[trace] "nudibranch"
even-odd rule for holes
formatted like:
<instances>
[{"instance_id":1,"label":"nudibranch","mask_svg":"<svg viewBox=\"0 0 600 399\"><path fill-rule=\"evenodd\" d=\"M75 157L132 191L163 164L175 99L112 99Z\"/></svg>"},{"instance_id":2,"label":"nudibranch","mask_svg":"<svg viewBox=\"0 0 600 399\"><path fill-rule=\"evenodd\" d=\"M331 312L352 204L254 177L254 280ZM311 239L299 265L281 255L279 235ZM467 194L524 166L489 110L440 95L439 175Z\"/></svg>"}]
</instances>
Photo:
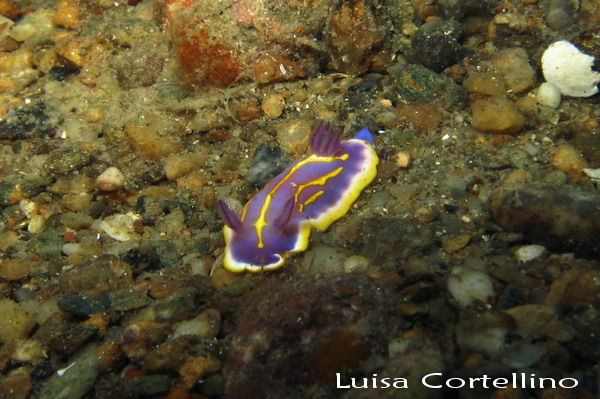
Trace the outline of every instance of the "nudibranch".
<instances>
[{"instance_id":1,"label":"nudibranch","mask_svg":"<svg viewBox=\"0 0 600 399\"><path fill-rule=\"evenodd\" d=\"M223 201L218 201L218 210L225 223L224 230L226 245L224 257L225 268L234 272L250 271L255 272L277 269L284 264L288 255L303 251L307 248L312 226L321 231L346 214L363 189L375 178L378 159L371 134L366 127L359 131L353 139L342 141L341 134L326 123L321 121L316 126L308 142L314 154L296 161L269 183L247 203L240 214L232 209Z\"/></svg>"}]
</instances>

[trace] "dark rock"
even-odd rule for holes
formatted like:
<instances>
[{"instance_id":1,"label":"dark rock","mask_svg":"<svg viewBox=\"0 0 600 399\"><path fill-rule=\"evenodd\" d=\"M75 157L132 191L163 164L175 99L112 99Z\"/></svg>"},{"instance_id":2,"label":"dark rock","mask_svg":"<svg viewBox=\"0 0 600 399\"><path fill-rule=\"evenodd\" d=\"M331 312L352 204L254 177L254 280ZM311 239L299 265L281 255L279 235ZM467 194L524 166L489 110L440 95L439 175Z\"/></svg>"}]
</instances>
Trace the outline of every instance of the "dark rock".
<instances>
[{"instance_id":1,"label":"dark rock","mask_svg":"<svg viewBox=\"0 0 600 399\"><path fill-rule=\"evenodd\" d=\"M585 159L589 161L592 168L596 168L600 167L600 128L596 127L590 127L586 124L581 122L575 122L570 128L572 135L572 141L575 146L583 155Z\"/></svg>"},{"instance_id":2,"label":"dark rock","mask_svg":"<svg viewBox=\"0 0 600 399\"><path fill-rule=\"evenodd\" d=\"M450 66L456 64L463 56L464 51L458 40L460 33L460 24L453 20L441 20L427 23L421 26L412 39L411 44L416 57L422 65L434 71L439 72Z\"/></svg>"},{"instance_id":3,"label":"dark rock","mask_svg":"<svg viewBox=\"0 0 600 399\"><path fill-rule=\"evenodd\" d=\"M46 112L46 108L44 104L38 103L16 108L14 111L10 111L4 120L0 121L0 140L12 140L32 138L41 138L54 135L56 126L50 119Z\"/></svg>"},{"instance_id":4,"label":"dark rock","mask_svg":"<svg viewBox=\"0 0 600 399\"><path fill-rule=\"evenodd\" d=\"M576 331L573 341L566 344L580 356L588 360L593 362L600 357L600 335L596 332L600 331L600 312L596 301L596 306L591 305L578 307L568 314L565 318L566 324L571 325L572 331Z\"/></svg>"},{"instance_id":5,"label":"dark rock","mask_svg":"<svg viewBox=\"0 0 600 399\"><path fill-rule=\"evenodd\" d=\"M171 386L171 378L165 375L149 375L145 376L140 376L132 379L124 384L127 390L138 395L142 395L146 396L168 391Z\"/></svg>"},{"instance_id":6,"label":"dark rock","mask_svg":"<svg viewBox=\"0 0 600 399\"><path fill-rule=\"evenodd\" d=\"M170 322L172 323L187 319L195 313L195 298L198 290L192 287L188 287L180 290L169 298L155 302L151 308L155 315L154 321L159 322Z\"/></svg>"},{"instance_id":7,"label":"dark rock","mask_svg":"<svg viewBox=\"0 0 600 399\"><path fill-rule=\"evenodd\" d=\"M76 295L67 294L59 296L58 305L61 310L80 316L88 317L94 314L106 312L110 309L110 304L107 296L98 296L94 297L90 296L77 294Z\"/></svg>"},{"instance_id":8,"label":"dark rock","mask_svg":"<svg viewBox=\"0 0 600 399\"><path fill-rule=\"evenodd\" d=\"M55 368L49 360L45 360L40 363L35 364L33 371L31 373L31 378L35 380L43 380L53 375Z\"/></svg>"},{"instance_id":9,"label":"dark rock","mask_svg":"<svg viewBox=\"0 0 600 399\"><path fill-rule=\"evenodd\" d=\"M182 336L162 344L147 354L142 362L143 369L151 373L154 372L166 372L178 369L188 357L192 347L200 341L197 337L186 335L188 336Z\"/></svg>"},{"instance_id":10,"label":"dark rock","mask_svg":"<svg viewBox=\"0 0 600 399\"><path fill-rule=\"evenodd\" d=\"M290 162L286 155L280 147L263 143L256 148L249 171L248 179L250 183L257 188L261 188L286 168Z\"/></svg>"},{"instance_id":11,"label":"dark rock","mask_svg":"<svg viewBox=\"0 0 600 399\"><path fill-rule=\"evenodd\" d=\"M126 311L146 306L153 301L143 292L133 290L129 289L124 289L110 292L109 296L111 309L118 311Z\"/></svg>"},{"instance_id":12,"label":"dark rock","mask_svg":"<svg viewBox=\"0 0 600 399\"><path fill-rule=\"evenodd\" d=\"M150 270L157 269L161 267L160 259L152 245L148 245L135 248L133 248L121 255L121 259L131 265L134 273L138 274L145 270Z\"/></svg>"},{"instance_id":13,"label":"dark rock","mask_svg":"<svg viewBox=\"0 0 600 399\"><path fill-rule=\"evenodd\" d=\"M377 92L381 90L381 85L382 75L378 74L367 74L360 82L352 86L348 87L348 93L347 97L348 105L353 108L365 108L370 100L376 98Z\"/></svg>"},{"instance_id":14,"label":"dark rock","mask_svg":"<svg viewBox=\"0 0 600 399\"><path fill-rule=\"evenodd\" d=\"M95 219L100 218L103 214L107 207L106 203L102 201L93 201L87 211L88 215Z\"/></svg>"},{"instance_id":15,"label":"dark rock","mask_svg":"<svg viewBox=\"0 0 600 399\"><path fill-rule=\"evenodd\" d=\"M36 234L29 242L29 247L33 252L42 257L49 260L51 259L60 258L62 249L61 249L64 244L64 240L60 231L52 230L42 231Z\"/></svg>"},{"instance_id":16,"label":"dark rock","mask_svg":"<svg viewBox=\"0 0 600 399\"><path fill-rule=\"evenodd\" d=\"M438 0L437 2L438 6L444 15L448 17L454 18L459 20L465 16L478 15L483 16L490 13L498 4L500 0L488 0L484 1L478 0L462 0L458 1L454 0Z\"/></svg>"},{"instance_id":17,"label":"dark rock","mask_svg":"<svg viewBox=\"0 0 600 399\"><path fill-rule=\"evenodd\" d=\"M531 186L526 186L521 188L512 190L498 190L492 193L489 200L489 208L494 221L504 229L523 234L526 239L533 243L540 244L558 252L574 252L580 257L597 257L600 253L600 195L594 193L584 192L571 189L542 188Z\"/></svg>"},{"instance_id":18,"label":"dark rock","mask_svg":"<svg viewBox=\"0 0 600 399\"><path fill-rule=\"evenodd\" d=\"M50 177L39 174L29 174L25 175L11 177L6 179L0 183L0 206L8 206L16 203L25 198L29 198L43 192L52 181Z\"/></svg>"},{"instance_id":19,"label":"dark rock","mask_svg":"<svg viewBox=\"0 0 600 399\"><path fill-rule=\"evenodd\" d=\"M508 309L516 306L523 305L527 303L527 297L523 291L518 287L509 285L505 289L499 296L498 299L497 307L501 309Z\"/></svg>"},{"instance_id":20,"label":"dark rock","mask_svg":"<svg viewBox=\"0 0 600 399\"><path fill-rule=\"evenodd\" d=\"M226 384L224 397L228 399L249 398L297 398L316 397L314 389L323 389L322 397L334 397L335 373L339 372L347 376L360 375L368 361L388 351L387 339L400 326L401 318L396 312L391 287L364 276L330 277L316 281L301 277L284 281L266 280L257 290L253 290L240 300L240 318L231 340L228 366L224 369Z\"/></svg>"},{"instance_id":21,"label":"dark rock","mask_svg":"<svg viewBox=\"0 0 600 399\"><path fill-rule=\"evenodd\" d=\"M76 69L65 66L53 66L50 70L48 74L51 80L62 82L64 82L68 76L69 75L77 71Z\"/></svg>"},{"instance_id":22,"label":"dark rock","mask_svg":"<svg viewBox=\"0 0 600 399\"><path fill-rule=\"evenodd\" d=\"M60 220L63 225L74 230L78 230L89 227L93 223L94 219L90 216L82 213L68 212L60 216Z\"/></svg>"},{"instance_id":23,"label":"dark rock","mask_svg":"<svg viewBox=\"0 0 600 399\"><path fill-rule=\"evenodd\" d=\"M70 146L66 146L57 150L52 152L46 166L51 172L62 174L67 174L79 169L92 162L93 156L91 152L78 145L72 145Z\"/></svg>"},{"instance_id":24,"label":"dark rock","mask_svg":"<svg viewBox=\"0 0 600 399\"><path fill-rule=\"evenodd\" d=\"M111 289L123 289L128 288L133 284L131 267L125 262L113 255L103 255L94 260L90 263L74 268L62 272L59 278L59 283L63 291L68 294L74 294L85 293L96 294L107 287Z\"/></svg>"},{"instance_id":25,"label":"dark rock","mask_svg":"<svg viewBox=\"0 0 600 399\"><path fill-rule=\"evenodd\" d=\"M162 240L153 241L153 245L157 255L160 260L160 264L167 267L169 266L174 267L178 266L180 259L180 255L176 246L172 241Z\"/></svg>"},{"instance_id":26,"label":"dark rock","mask_svg":"<svg viewBox=\"0 0 600 399\"><path fill-rule=\"evenodd\" d=\"M437 99L441 99L453 103L464 103L466 100L466 92L452 80L420 65L408 65L396 64L388 69L389 76L384 79L383 84L383 88L387 98L397 101L411 103L429 102Z\"/></svg>"},{"instance_id":27,"label":"dark rock","mask_svg":"<svg viewBox=\"0 0 600 399\"><path fill-rule=\"evenodd\" d=\"M372 260L372 263L389 264L396 264L400 260L404 260L410 256L424 252L434 244L434 236L428 227L423 223L415 220L395 218L383 216L375 216L363 220L352 230L347 232L348 240L362 255Z\"/></svg>"},{"instance_id":28,"label":"dark rock","mask_svg":"<svg viewBox=\"0 0 600 399\"><path fill-rule=\"evenodd\" d=\"M96 334L99 328L95 326L77 324L64 333L54 336L49 342L49 346L51 350L61 354L62 355L69 355L73 353Z\"/></svg>"},{"instance_id":29,"label":"dark rock","mask_svg":"<svg viewBox=\"0 0 600 399\"><path fill-rule=\"evenodd\" d=\"M32 339L40 342L44 345L48 345L51 340L55 337L64 333L68 330L69 326L67 322L63 316L57 312L55 312L46 319L40 326L33 336Z\"/></svg>"}]
</instances>

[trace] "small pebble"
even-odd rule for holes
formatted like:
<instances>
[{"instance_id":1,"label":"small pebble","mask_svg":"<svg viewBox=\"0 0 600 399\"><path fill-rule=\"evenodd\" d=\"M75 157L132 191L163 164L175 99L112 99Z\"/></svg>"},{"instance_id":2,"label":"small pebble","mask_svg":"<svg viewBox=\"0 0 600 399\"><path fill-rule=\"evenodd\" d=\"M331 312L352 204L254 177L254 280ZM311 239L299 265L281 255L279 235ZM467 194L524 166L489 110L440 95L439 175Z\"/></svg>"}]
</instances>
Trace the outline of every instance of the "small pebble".
<instances>
[{"instance_id":1,"label":"small pebble","mask_svg":"<svg viewBox=\"0 0 600 399\"><path fill-rule=\"evenodd\" d=\"M401 168L407 168L410 162L410 156L407 152L401 151L396 154L395 160L397 166Z\"/></svg>"},{"instance_id":2,"label":"small pebble","mask_svg":"<svg viewBox=\"0 0 600 399\"><path fill-rule=\"evenodd\" d=\"M310 91L315 94L318 95L324 94L332 87L333 83L333 78L329 77L322 77L309 81L307 85Z\"/></svg>"},{"instance_id":3,"label":"small pebble","mask_svg":"<svg viewBox=\"0 0 600 399\"><path fill-rule=\"evenodd\" d=\"M0 340L5 346L16 340L26 338L35 325L35 317L22 306L11 299L0 299L0 314L2 314L2 323L0 323Z\"/></svg>"},{"instance_id":4,"label":"small pebble","mask_svg":"<svg viewBox=\"0 0 600 399\"><path fill-rule=\"evenodd\" d=\"M397 117L408 121L418 133L424 133L430 130L436 129L442 121L443 115L436 104L424 102L426 103L399 104L396 108L396 113Z\"/></svg>"},{"instance_id":5,"label":"small pebble","mask_svg":"<svg viewBox=\"0 0 600 399\"><path fill-rule=\"evenodd\" d=\"M218 371L222 368L221 362L212 357L198 356L190 356L180 368L179 370L179 374L184 385L188 388L192 388L198 381L203 380L205 376L212 374Z\"/></svg>"},{"instance_id":6,"label":"small pebble","mask_svg":"<svg viewBox=\"0 0 600 399\"><path fill-rule=\"evenodd\" d=\"M577 9L579 3L571 0L547 0L544 4L544 18L549 27L556 30L560 30L565 29L573 25L578 14Z\"/></svg>"},{"instance_id":7,"label":"small pebble","mask_svg":"<svg viewBox=\"0 0 600 399\"><path fill-rule=\"evenodd\" d=\"M367 270L369 265L369 260L362 256L358 255L352 255L344 260L344 271L348 273L358 272L362 272Z\"/></svg>"},{"instance_id":8,"label":"small pebble","mask_svg":"<svg viewBox=\"0 0 600 399\"><path fill-rule=\"evenodd\" d=\"M95 123L101 121L104 117L104 107L100 106L91 106L84 112L83 116L84 120L90 123Z\"/></svg>"},{"instance_id":9,"label":"small pebble","mask_svg":"<svg viewBox=\"0 0 600 399\"><path fill-rule=\"evenodd\" d=\"M563 342L570 341L573 337L573 333L559 322L559 316L554 306L534 304L527 304L504 310L515 319L519 331L524 335L528 335L534 338L543 338L547 337L555 340L559 342Z\"/></svg>"},{"instance_id":10,"label":"small pebble","mask_svg":"<svg viewBox=\"0 0 600 399\"><path fill-rule=\"evenodd\" d=\"M125 178L122 173L118 168L114 167L109 167L97 177L95 184L97 188L103 191L113 191L117 190L125 184Z\"/></svg>"},{"instance_id":11,"label":"small pebble","mask_svg":"<svg viewBox=\"0 0 600 399\"><path fill-rule=\"evenodd\" d=\"M59 0L56 5L57 10L53 17L53 22L59 26L64 27L71 29L75 28L79 23L81 19L82 15L80 7L82 5L76 0Z\"/></svg>"},{"instance_id":12,"label":"small pebble","mask_svg":"<svg viewBox=\"0 0 600 399\"><path fill-rule=\"evenodd\" d=\"M453 298L459 303L461 307L465 307L475 300L479 300L487 304L492 302L495 294L491 278L486 272L463 267L455 267L448 279L448 289Z\"/></svg>"},{"instance_id":13,"label":"small pebble","mask_svg":"<svg viewBox=\"0 0 600 399\"><path fill-rule=\"evenodd\" d=\"M471 235L467 233L451 238L445 241L442 246L445 251L450 254L454 253L458 251L468 245L471 239Z\"/></svg>"},{"instance_id":14,"label":"small pebble","mask_svg":"<svg viewBox=\"0 0 600 399\"><path fill-rule=\"evenodd\" d=\"M519 112L514 104L505 98L499 97L489 97L491 98L481 99L476 101L471 104L472 118L473 127L480 130L498 134L512 134L516 133L522 129L525 122L524 118Z\"/></svg>"},{"instance_id":15,"label":"small pebble","mask_svg":"<svg viewBox=\"0 0 600 399\"><path fill-rule=\"evenodd\" d=\"M555 109L560 105L561 101L561 93L559 89L554 85L548 82L544 82L538 87L536 96L538 104L546 106Z\"/></svg>"},{"instance_id":16,"label":"small pebble","mask_svg":"<svg viewBox=\"0 0 600 399\"><path fill-rule=\"evenodd\" d=\"M460 60L463 55L464 51L461 45L457 39L461 32L461 27L459 23L452 19L445 20L437 20L423 24L411 38L411 44L416 56L422 65L434 71L439 72L450 66L455 64Z\"/></svg>"},{"instance_id":17,"label":"small pebble","mask_svg":"<svg viewBox=\"0 0 600 399\"><path fill-rule=\"evenodd\" d=\"M18 280L25 277L29 275L30 269L31 271L32 262L26 259L14 258L12 259L0 260L0 278L10 281Z\"/></svg>"},{"instance_id":18,"label":"small pebble","mask_svg":"<svg viewBox=\"0 0 600 399\"><path fill-rule=\"evenodd\" d=\"M528 245L519 247L515 252L515 256L516 256L519 262L527 262L531 260L536 259L544 253L546 249L544 246L532 244L533 245Z\"/></svg>"},{"instance_id":19,"label":"small pebble","mask_svg":"<svg viewBox=\"0 0 600 399\"><path fill-rule=\"evenodd\" d=\"M218 334L220 327L221 317L219 312L215 309L209 309L211 308L205 310L199 315L193 319L187 320L177 323L171 338L173 339L185 335L194 335L206 339L212 339Z\"/></svg>"},{"instance_id":20,"label":"small pebble","mask_svg":"<svg viewBox=\"0 0 600 399\"><path fill-rule=\"evenodd\" d=\"M312 275L326 273L341 273L346 271L345 261L347 260L348 256L347 252L341 249L328 247L317 247L308 251L304 257L300 270L304 273Z\"/></svg>"},{"instance_id":21,"label":"small pebble","mask_svg":"<svg viewBox=\"0 0 600 399\"><path fill-rule=\"evenodd\" d=\"M202 167L206 163L208 152L208 148L200 147L202 148L198 153L188 154L173 154L166 158L164 162L164 168L165 174L168 180L172 181L178 178L186 175Z\"/></svg>"},{"instance_id":22,"label":"small pebble","mask_svg":"<svg viewBox=\"0 0 600 399\"><path fill-rule=\"evenodd\" d=\"M494 63L507 85L508 89L515 93L521 93L534 84L535 80L535 71L531 65L530 65L528 56L525 50L521 48L509 48L500 51L494 58Z\"/></svg>"},{"instance_id":23,"label":"small pebble","mask_svg":"<svg viewBox=\"0 0 600 399\"><path fill-rule=\"evenodd\" d=\"M261 108L265 114L268 119L275 119L279 117L282 113L285 106L285 101L284 97L280 94L268 94L264 99L262 103Z\"/></svg>"},{"instance_id":24,"label":"small pebble","mask_svg":"<svg viewBox=\"0 0 600 399\"><path fill-rule=\"evenodd\" d=\"M306 150L309 138L312 131L312 123L305 121L290 121L281 123L277 128L277 139L280 145L291 153L301 154Z\"/></svg>"},{"instance_id":25,"label":"small pebble","mask_svg":"<svg viewBox=\"0 0 600 399\"><path fill-rule=\"evenodd\" d=\"M495 73L486 72L484 73L477 73L471 74L464 80L463 85L468 91L493 96L501 96L505 94L507 90L506 83L502 77Z\"/></svg>"},{"instance_id":26,"label":"small pebble","mask_svg":"<svg viewBox=\"0 0 600 399\"><path fill-rule=\"evenodd\" d=\"M62 253L68 256L71 255L81 252L81 244L77 243L68 243L63 245L61 249Z\"/></svg>"},{"instance_id":27,"label":"small pebble","mask_svg":"<svg viewBox=\"0 0 600 399\"><path fill-rule=\"evenodd\" d=\"M171 378L166 375L158 374L153 375L144 375L136 377L126 382L125 385L126 390L134 394L142 396L149 396L168 391L171 386Z\"/></svg>"},{"instance_id":28,"label":"small pebble","mask_svg":"<svg viewBox=\"0 0 600 399\"><path fill-rule=\"evenodd\" d=\"M20 362L37 363L42 362L46 354L41 342L37 340L29 339L23 339L18 342L12 354L11 355L11 359Z\"/></svg>"},{"instance_id":29,"label":"small pebble","mask_svg":"<svg viewBox=\"0 0 600 399\"><path fill-rule=\"evenodd\" d=\"M583 175L583 170L589 166L588 163L578 150L570 144L561 141L558 145L556 150L550 160L551 165L555 168L565 173L574 179L579 180Z\"/></svg>"}]
</instances>

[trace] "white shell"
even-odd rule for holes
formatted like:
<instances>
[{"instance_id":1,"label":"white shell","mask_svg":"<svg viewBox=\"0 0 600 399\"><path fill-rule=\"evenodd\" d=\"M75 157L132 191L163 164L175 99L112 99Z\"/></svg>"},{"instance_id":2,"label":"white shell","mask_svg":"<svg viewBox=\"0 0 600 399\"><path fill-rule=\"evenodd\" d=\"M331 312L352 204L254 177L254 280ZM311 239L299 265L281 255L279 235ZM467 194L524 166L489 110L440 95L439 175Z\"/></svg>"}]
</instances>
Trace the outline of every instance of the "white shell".
<instances>
[{"instance_id":1,"label":"white shell","mask_svg":"<svg viewBox=\"0 0 600 399\"><path fill-rule=\"evenodd\" d=\"M590 70L594 62L594 57L583 53L575 46L571 43L563 40L555 42L548 47L544 53L541 60L543 73L546 80L556 86L560 91L564 95L575 97L588 97L598 93L597 85L600 81L600 73Z\"/></svg>"}]
</instances>

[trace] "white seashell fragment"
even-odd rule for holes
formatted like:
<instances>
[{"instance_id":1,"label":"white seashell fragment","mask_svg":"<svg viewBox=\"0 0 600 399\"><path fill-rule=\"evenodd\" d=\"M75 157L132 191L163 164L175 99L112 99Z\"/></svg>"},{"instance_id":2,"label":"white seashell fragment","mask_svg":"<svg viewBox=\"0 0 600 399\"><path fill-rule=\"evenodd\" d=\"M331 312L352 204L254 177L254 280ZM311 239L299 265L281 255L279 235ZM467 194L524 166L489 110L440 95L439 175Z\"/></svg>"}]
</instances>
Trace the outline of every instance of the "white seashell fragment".
<instances>
[{"instance_id":1,"label":"white seashell fragment","mask_svg":"<svg viewBox=\"0 0 600 399\"><path fill-rule=\"evenodd\" d=\"M137 238L139 235L134 230L134 220L131 216L124 214L116 214L107 217L101 222L100 227L102 230L112 238L118 241L125 241Z\"/></svg>"},{"instance_id":2,"label":"white seashell fragment","mask_svg":"<svg viewBox=\"0 0 600 399\"><path fill-rule=\"evenodd\" d=\"M458 302L461 307L465 307L475 300L480 300L484 303L490 303L493 301L495 294L492 281L490 277L486 272L472 269L467 267L459 267L454 268L448 280L447 284L448 290L454 299Z\"/></svg>"},{"instance_id":3,"label":"white seashell fragment","mask_svg":"<svg viewBox=\"0 0 600 399\"><path fill-rule=\"evenodd\" d=\"M123 175L119 169L115 167L109 167L103 172L98 176L95 183L96 187L103 191L114 191L118 189L124 185L125 179Z\"/></svg>"},{"instance_id":4,"label":"white seashell fragment","mask_svg":"<svg viewBox=\"0 0 600 399\"><path fill-rule=\"evenodd\" d=\"M584 168L583 171L585 174L593 180L600 180L600 168L596 169L588 168Z\"/></svg>"},{"instance_id":5,"label":"white seashell fragment","mask_svg":"<svg viewBox=\"0 0 600 399\"><path fill-rule=\"evenodd\" d=\"M590 97L598 92L597 84L600 82L600 73L593 71L591 68L594 62L594 57L583 53L575 46L571 43L563 40L555 42L548 47L541 58L543 74L547 82L551 83L557 87L563 95L575 97Z\"/></svg>"}]
</instances>

